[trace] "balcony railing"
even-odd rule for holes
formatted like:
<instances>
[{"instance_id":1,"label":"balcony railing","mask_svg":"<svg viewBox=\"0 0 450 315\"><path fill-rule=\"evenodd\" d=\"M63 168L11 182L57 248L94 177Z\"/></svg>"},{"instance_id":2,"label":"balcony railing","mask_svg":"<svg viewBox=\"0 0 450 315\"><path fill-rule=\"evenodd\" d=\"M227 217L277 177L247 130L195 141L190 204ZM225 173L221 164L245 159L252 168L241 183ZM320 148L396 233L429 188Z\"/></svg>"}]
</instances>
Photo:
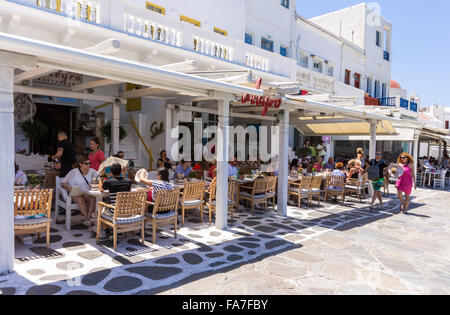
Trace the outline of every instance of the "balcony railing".
<instances>
[{"instance_id":1,"label":"balcony railing","mask_svg":"<svg viewBox=\"0 0 450 315\"><path fill-rule=\"evenodd\" d=\"M193 50L210 56L216 57L220 59L228 60L232 61L232 48L223 44L217 42L202 38L198 36L194 35L193 38Z\"/></svg>"},{"instance_id":2,"label":"balcony railing","mask_svg":"<svg viewBox=\"0 0 450 315\"><path fill-rule=\"evenodd\" d=\"M405 99L401 98L400 99L400 108L409 109L409 101Z\"/></svg>"},{"instance_id":3,"label":"balcony railing","mask_svg":"<svg viewBox=\"0 0 450 315\"><path fill-rule=\"evenodd\" d=\"M417 113L418 111L418 104L414 102L412 102L411 100L409 109L412 111Z\"/></svg>"},{"instance_id":4,"label":"balcony railing","mask_svg":"<svg viewBox=\"0 0 450 315\"><path fill-rule=\"evenodd\" d=\"M380 106L393 107L397 107L397 104L396 97L390 97L388 98L380 98L380 103L379 101Z\"/></svg>"},{"instance_id":5,"label":"balcony railing","mask_svg":"<svg viewBox=\"0 0 450 315\"><path fill-rule=\"evenodd\" d=\"M124 31L138 36L158 41L174 46L181 46L181 31L161 24L157 23L126 13L124 15L124 25L123 27Z\"/></svg>"},{"instance_id":6,"label":"balcony railing","mask_svg":"<svg viewBox=\"0 0 450 315\"><path fill-rule=\"evenodd\" d=\"M384 57L383 55L384 60L389 61L390 61L390 53L386 51L384 51Z\"/></svg>"},{"instance_id":7,"label":"balcony railing","mask_svg":"<svg viewBox=\"0 0 450 315\"><path fill-rule=\"evenodd\" d=\"M85 0L36 0L36 5L41 8L47 9L52 11L64 14L71 18L79 19L95 23L100 24L100 17L99 12L101 7L99 3L93 1Z\"/></svg>"},{"instance_id":8,"label":"balcony railing","mask_svg":"<svg viewBox=\"0 0 450 315\"><path fill-rule=\"evenodd\" d=\"M380 105L380 100L376 98L368 96L366 96L364 97L365 105L370 106L376 106Z\"/></svg>"}]
</instances>

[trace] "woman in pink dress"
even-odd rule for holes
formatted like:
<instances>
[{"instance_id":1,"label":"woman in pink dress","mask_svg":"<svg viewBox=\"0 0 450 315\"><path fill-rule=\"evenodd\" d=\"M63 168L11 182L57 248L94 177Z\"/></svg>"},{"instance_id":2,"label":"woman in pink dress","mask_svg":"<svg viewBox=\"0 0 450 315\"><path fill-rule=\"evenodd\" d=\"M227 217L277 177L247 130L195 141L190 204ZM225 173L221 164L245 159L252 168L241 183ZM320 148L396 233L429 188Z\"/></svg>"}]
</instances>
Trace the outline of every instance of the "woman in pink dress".
<instances>
[{"instance_id":1,"label":"woman in pink dress","mask_svg":"<svg viewBox=\"0 0 450 315\"><path fill-rule=\"evenodd\" d=\"M396 185L397 190L398 194L398 197L402 204L401 209L402 213L406 214L408 210L410 202L410 196L412 192L413 184L416 190L416 184L414 166L414 161L412 157L407 153L403 153L399 156L398 163L404 170L404 174L397 180ZM403 194L405 194L405 198L403 198Z\"/></svg>"},{"instance_id":2,"label":"woman in pink dress","mask_svg":"<svg viewBox=\"0 0 450 315\"><path fill-rule=\"evenodd\" d=\"M89 154L89 160L91 163L91 168L97 171L102 163L105 161L105 157L104 153L100 150L100 142L98 138L95 138L90 141L90 148L91 152Z\"/></svg>"}]
</instances>

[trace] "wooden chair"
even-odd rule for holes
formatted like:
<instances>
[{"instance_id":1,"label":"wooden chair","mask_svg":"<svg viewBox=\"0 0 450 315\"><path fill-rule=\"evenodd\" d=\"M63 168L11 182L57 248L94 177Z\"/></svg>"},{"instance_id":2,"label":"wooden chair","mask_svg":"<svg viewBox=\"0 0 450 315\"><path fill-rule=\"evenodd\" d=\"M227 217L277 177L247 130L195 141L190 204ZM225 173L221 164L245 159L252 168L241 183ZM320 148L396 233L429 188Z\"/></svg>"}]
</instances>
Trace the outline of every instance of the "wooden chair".
<instances>
[{"instance_id":1,"label":"wooden chair","mask_svg":"<svg viewBox=\"0 0 450 315\"><path fill-rule=\"evenodd\" d=\"M266 194L267 190L268 178L264 177L265 178L258 178L254 181L252 186L240 186L241 188L249 190L248 191L240 192L240 200L246 200L250 203L252 214L254 216L254 210L255 204L265 204L265 209L267 212L267 198Z\"/></svg>"},{"instance_id":2,"label":"wooden chair","mask_svg":"<svg viewBox=\"0 0 450 315\"><path fill-rule=\"evenodd\" d=\"M145 241L145 215L147 195L148 195L147 190L141 190L136 192L122 192L117 194L115 206L101 202L98 203L97 237L96 239L98 244L102 225L105 225L113 228L113 233L114 251L116 251L117 245L117 233L124 233L141 230L142 245ZM114 210L114 214L110 216L108 209Z\"/></svg>"},{"instance_id":3,"label":"wooden chair","mask_svg":"<svg viewBox=\"0 0 450 315\"><path fill-rule=\"evenodd\" d=\"M70 231L71 229L72 210L79 210L79 206L75 203L72 203L72 200L69 195L66 189L61 186L62 179L56 176L56 180L55 213L55 223L59 222L58 221L59 216L59 209L61 208L65 209L65 219L66 231Z\"/></svg>"},{"instance_id":4,"label":"wooden chair","mask_svg":"<svg viewBox=\"0 0 450 315\"><path fill-rule=\"evenodd\" d=\"M325 191L325 201L329 200L328 199L328 195L336 196L340 196L342 198L342 202L346 201L345 200L345 184L346 176L344 175L331 175L327 177L327 183Z\"/></svg>"},{"instance_id":5,"label":"wooden chair","mask_svg":"<svg viewBox=\"0 0 450 315\"><path fill-rule=\"evenodd\" d=\"M209 213L209 223L211 226L212 222L212 215L216 210L216 188L217 190L216 178L214 178L210 185L208 190L204 191L206 192L208 196L208 200L206 202L207 207L208 205ZM228 212L229 210L231 216L231 220L233 220L233 215L235 203L235 199L236 183L232 181L228 181Z\"/></svg>"},{"instance_id":6,"label":"wooden chair","mask_svg":"<svg viewBox=\"0 0 450 315\"><path fill-rule=\"evenodd\" d=\"M275 208L276 192L278 177L274 176L270 176L272 177L269 177L267 187L266 193L267 199L271 199L272 203L273 210L275 211Z\"/></svg>"},{"instance_id":7,"label":"wooden chair","mask_svg":"<svg viewBox=\"0 0 450 315\"><path fill-rule=\"evenodd\" d=\"M153 233L153 243L156 244L157 226L173 222L174 226L174 238L177 237L176 233L177 229L178 211L177 212L180 192L180 189L171 189L169 190L161 190L157 192L153 202L147 202L148 205L153 205L152 213L147 213L145 221L152 223Z\"/></svg>"},{"instance_id":8,"label":"wooden chair","mask_svg":"<svg viewBox=\"0 0 450 315\"><path fill-rule=\"evenodd\" d=\"M321 187L323 179L323 177L321 176L314 176L312 179L310 190L309 199L309 205L311 205L312 199L313 196L317 196L318 201L318 205L320 205L321 193Z\"/></svg>"},{"instance_id":9,"label":"wooden chair","mask_svg":"<svg viewBox=\"0 0 450 315\"><path fill-rule=\"evenodd\" d=\"M60 172L59 170L46 170L44 178L44 188L47 189L55 189L56 185L56 177L58 177Z\"/></svg>"},{"instance_id":10,"label":"wooden chair","mask_svg":"<svg viewBox=\"0 0 450 315\"><path fill-rule=\"evenodd\" d=\"M184 227L184 222L185 214L186 210L196 209L200 209L200 215L201 221L203 221L204 201L205 182L188 182L185 184L183 192L181 194L182 198L179 202L181 206L182 214L182 224Z\"/></svg>"},{"instance_id":11,"label":"wooden chair","mask_svg":"<svg viewBox=\"0 0 450 315\"><path fill-rule=\"evenodd\" d=\"M310 189L312 180L312 176L303 176L301 180L301 182L295 182L291 181L288 183L289 187L288 188L288 195L292 195L297 197L298 201L298 207L300 208L302 199L309 199L310 197Z\"/></svg>"},{"instance_id":12,"label":"wooden chair","mask_svg":"<svg viewBox=\"0 0 450 315\"><path fill-rule=\"evenodd\" d=\"M345 185L345 195L348 195L354 193L356 194L359 202L361 202L361 197L363 188L362 184L364 183L361 180L357 179L348 179L346 184Z\"/></svg>"},{"instance_id":13,"label":"wooden chair","mask_svg":"<svg viewBox=\"0 0 450 315\"><path fill-rule=\"evenodd\" d=\"M46 242L47 248L49 248L50 240L51 212L53 189L49 190L18 190L14 191L14 217L15 215L14 224L14 233L17 235L22 235L26 234L37 233L39 239L41 231L46 233ZM25 217L22 219L18 219L18 216Z\"/></svg>"}]
</instances>

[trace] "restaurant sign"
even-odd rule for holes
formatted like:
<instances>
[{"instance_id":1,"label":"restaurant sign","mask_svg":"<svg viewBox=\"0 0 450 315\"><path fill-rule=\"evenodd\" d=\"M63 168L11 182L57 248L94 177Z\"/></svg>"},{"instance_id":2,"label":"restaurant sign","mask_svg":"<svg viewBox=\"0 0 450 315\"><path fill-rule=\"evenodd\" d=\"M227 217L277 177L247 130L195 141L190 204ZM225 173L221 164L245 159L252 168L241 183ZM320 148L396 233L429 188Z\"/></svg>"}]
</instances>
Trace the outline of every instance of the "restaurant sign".
<instances>
[{"instance_id":1,"label":"restaurant sign","mask_svg":"<svg viewBox=\"0 0 450 315\"><path fill-rule=\"evenodd\" d=\"M261 106L263 107L263 111L261 113L262 116L266 116L269 108L272 108L279 109L282 103L282 99L278 97L264 96L259 96L247 94L243 94L241 98L241 100L242 104L246 104L249 103L254 106ZM256 89L260 89L262 82L262 78L260 78L257 82L255 87Z\"/></svg>"},{"instance_id":2,"label":"restaurant sign","mask_svg":"<svg viewBox=\"0 0 450 315\"><path fill-rule=\"evenodd\" d=\"M58 71L39 78L33 80L33 82L56 86L71 87L82 83L82 75L75 73L63 71Z\"/></svg>"}]
</instances>

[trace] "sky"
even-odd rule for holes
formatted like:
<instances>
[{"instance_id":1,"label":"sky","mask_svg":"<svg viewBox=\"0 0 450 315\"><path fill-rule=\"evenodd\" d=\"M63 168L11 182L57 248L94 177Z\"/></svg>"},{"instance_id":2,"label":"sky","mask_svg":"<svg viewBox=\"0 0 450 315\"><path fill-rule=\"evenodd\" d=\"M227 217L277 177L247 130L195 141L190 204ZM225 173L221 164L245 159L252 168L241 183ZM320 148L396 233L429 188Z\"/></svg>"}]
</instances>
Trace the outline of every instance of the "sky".
<instances>
[{"instance_id":1,"label":"sky","mask_svg":"<svg viewBox=\"0 0 450 315\"><path fill-rule=\"evenodd\" d=\"M399 83L402 87L408 91L408 97L414 90L421 98L421 108L438 103L450 107L450 98L448 93L450 89L450 0L377 0L381 7L381 15L393 24L392 53L391 52L392 64L391 77ZM298 14L308 19L364 2L360 0L318 0L312 1L296 0Z\"/></svg>"}]
</instances>

